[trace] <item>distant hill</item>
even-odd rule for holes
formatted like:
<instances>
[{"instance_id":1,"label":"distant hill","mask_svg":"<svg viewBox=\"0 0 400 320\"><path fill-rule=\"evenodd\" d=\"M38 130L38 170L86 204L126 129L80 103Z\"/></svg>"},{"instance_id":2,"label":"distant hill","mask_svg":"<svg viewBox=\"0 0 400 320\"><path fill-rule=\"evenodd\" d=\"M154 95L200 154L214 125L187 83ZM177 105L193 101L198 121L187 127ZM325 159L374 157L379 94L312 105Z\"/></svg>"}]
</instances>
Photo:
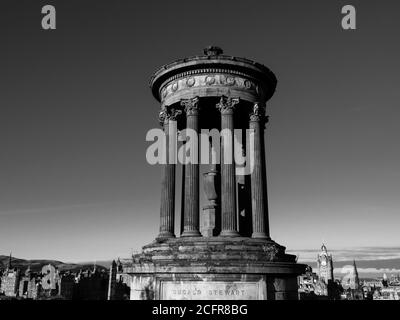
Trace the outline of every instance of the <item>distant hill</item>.
<instances>
[{"instance_id":1,"label":"distant hill","mask_svg":"<svg viewBox=\"0 0 400 320\"><path fill-rule=\"evenodd\" d=\"M96 265L99 266L101 266L107 269L109 269L112 263L112 260L105 260L103 261L96 261ZM93 265L93 262L81 262L77 264L84 265Z\"/></svg>"},{"instance_id":2,"label":"distant hill","mask_svg":"<svg viewBox=\"0 0 400 320\"><path fill-rule=\"evenodd\" d=\"M20 268L23 272L30 266L32 272L37 272L41 271L41 270L44 265L51 264L53 265L61 271L68 271L77 272L82 269L82 270L93 269L93 263L66 263L59 261L55 260L51 260L39 259L29 260L17 258L12 257L11 263L13 267ZM0 255L0 268L2 269L7 267L9 260L9 256L4 255ZM97 263L96 267L99 271L103 270L107 271L109 269L101 263Z\"/></svg>"}]
</instances>

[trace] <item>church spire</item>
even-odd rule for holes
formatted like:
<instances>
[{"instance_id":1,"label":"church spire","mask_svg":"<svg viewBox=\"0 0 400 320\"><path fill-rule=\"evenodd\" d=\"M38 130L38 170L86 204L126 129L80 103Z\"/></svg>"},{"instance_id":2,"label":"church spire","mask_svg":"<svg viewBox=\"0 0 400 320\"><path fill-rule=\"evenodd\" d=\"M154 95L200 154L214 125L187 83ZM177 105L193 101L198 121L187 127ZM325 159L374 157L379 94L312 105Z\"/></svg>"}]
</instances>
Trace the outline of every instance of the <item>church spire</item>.
<instances>
[{"instance_id":1,"label":"church spire","mask_svg":"<svg viewBox=\"0 0 400 320\"><path fill-rule=\"evenodd\" d=\"M358 279L358 273L356 263L354 259L353 262L354 272Z\"/></svg>"},{"instance_id":2,"label":"church spire","mask_svg":"<svg viewBox=\"0 0 400 320\"><path fill-rule=\"evenodd\" d=\"M8 268L10 270L12 267L12 252L10 252L8 264L7 270Z\"/></svg>"},{"instance_id":3,"label":"church spire","mask_svg":"<svg viewBox=\"0 0 400 320\"><path fill-rule=\"evenodd\" d=\"M354 259L353 261L353 271L354 285L354 289L359 289L360 284L359 283L359 279L356 263Z\"/></svg>"},{"instance_id":4,"label":"church spire","mask_svg":"<svg viewBox=\"0 0 400 320\"><path fill-rule=\"evenodd\" d=\"M31 263L29 260L29 264L27 270L25 271L25 275L28 276L31 274Z\"/></svg>"}]
</instances>

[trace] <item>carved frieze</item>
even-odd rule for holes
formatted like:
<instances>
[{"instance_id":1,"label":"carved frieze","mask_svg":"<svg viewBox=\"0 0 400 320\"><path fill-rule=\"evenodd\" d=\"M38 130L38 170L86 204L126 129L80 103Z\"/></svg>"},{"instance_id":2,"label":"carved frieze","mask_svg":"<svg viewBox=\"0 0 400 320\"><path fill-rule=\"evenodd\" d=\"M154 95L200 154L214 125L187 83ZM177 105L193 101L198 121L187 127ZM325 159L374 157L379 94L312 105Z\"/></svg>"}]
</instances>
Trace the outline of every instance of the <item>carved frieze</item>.
<instances>
[{"instance_id":1,"label":"carved frieze","mask_svg":"<svg viewBox=\"0 0 400 320\"><path fill-rule=\"evenodd\" d=\"M203 70L194 70L191 72L185 72L168 79L161 88L160 95L163 101L169 100L173 98L180 100L180 95L184 96L189 90L193 89L201 91L206 90L211 93L214 89L215 93L224 88L228 88L231 90L235 90L239 92L245 92L252 96L260 96L260 91L259 86L254 79L249 78L248 76L239 72L233 72L232 70L216 69L205 69Z\"/></svg>"}]
</instances>

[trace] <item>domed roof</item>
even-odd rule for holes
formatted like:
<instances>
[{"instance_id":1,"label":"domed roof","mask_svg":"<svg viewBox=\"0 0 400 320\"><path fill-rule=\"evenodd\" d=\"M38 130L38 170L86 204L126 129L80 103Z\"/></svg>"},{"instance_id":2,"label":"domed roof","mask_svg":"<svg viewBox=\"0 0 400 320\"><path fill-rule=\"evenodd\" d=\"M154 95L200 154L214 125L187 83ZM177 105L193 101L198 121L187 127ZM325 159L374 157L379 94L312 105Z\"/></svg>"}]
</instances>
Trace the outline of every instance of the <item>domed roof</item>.
<instances>
[{"instance_id":1,"label":"domed roof","mask_svg":"<svg viewBox=\"0 0 400 320\"><path fill-rule=\"evenodd\" d=\"M216 70L220 71L233 72L253 79L257 79L265 91L265 97L267 101L273 94L276 88L277 80L273 72L265 66L257 62L247 59L223 54L223 50L216 46L210 46L204 49L203 54L176 60L159 68L151 78L149 84L154 97L161 102L160 92L167 81L173 80L183 75L205 73L212 73Z\"/></svg>"}]
</instances>

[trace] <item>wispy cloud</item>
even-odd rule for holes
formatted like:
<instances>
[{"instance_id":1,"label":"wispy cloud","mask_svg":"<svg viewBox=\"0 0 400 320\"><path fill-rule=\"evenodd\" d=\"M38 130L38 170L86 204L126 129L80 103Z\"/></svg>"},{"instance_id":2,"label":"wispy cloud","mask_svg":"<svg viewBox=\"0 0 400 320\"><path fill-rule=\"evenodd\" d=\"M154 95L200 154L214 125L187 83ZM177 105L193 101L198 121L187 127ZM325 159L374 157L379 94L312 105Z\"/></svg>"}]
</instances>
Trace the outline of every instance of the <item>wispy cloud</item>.
<instances>
[{"instance_id":1,"label":"wispy cloud","mask_svg":"<svg viewBox=\"0 0 400 320\"><path fill-rule=\"evenodd\" d=\"M400 269L392 268L357 268L358 273L378 274L384 274L382 273L391 274L396 274L400 273ZM347 272L342 272L345 273Z\"/></svg>"}]
</instances>

